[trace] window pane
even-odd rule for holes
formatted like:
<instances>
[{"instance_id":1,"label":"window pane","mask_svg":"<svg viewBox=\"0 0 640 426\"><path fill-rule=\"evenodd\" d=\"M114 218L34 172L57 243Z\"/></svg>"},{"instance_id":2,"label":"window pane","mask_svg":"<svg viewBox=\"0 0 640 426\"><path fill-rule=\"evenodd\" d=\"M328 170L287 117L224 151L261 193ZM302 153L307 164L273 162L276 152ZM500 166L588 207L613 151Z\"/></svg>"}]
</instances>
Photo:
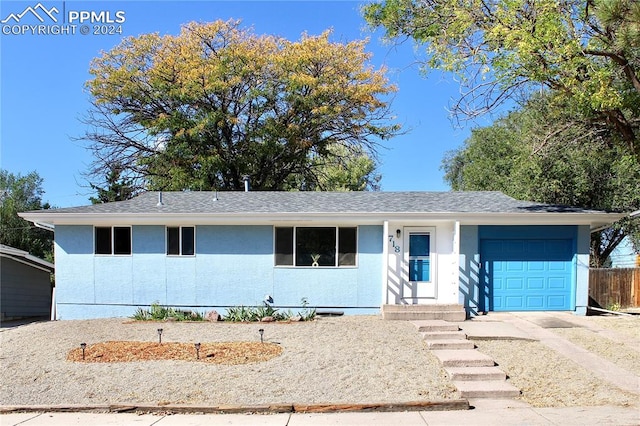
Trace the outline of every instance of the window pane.
<instances>
[{"instance_id":1,"label":"window pane","mask_svg":"<svg viewBox=\"0 0 640 426\"><path fill-rule=\"evenodd\" d=\"M430 281L430 261L427 257L426 259L410 259L409 264L409 280L412 281L424 281L422 282Z\"/></svg>"},{"instance_id":2,"label":"window pane","mask_svg":"<svg viewBox=\"0 0 640 426\"><path fill-rule=\"evenodd\" d=\"M413 233L409 235L409 281L430 281L430 234L425 234Z\"/></svg>"},{"instance_id":3,"label":"window pane","mask_svg":"<svg viewBox=\"0 0 640 426\"><path fill-rule=\"evenodd\" d=\"M167 255L180 255L179 248L179 227L167 227Z\"/></svg>"},{"instance_id":4,"label":"window pane","mask_svg":"<svg viewBox=\"0 0 640 426\"><path fill-rule=\"evenodd\" d=\"M113 227L114 237L114 254L119 255L126 255L131 254L131 227Z\"/></svg>"},{"instance_id":5,"label":"window pane","mask_svg":"<svg viewBox=\"0 0 640 426\"><path fill-rule=\"evenodd\" d=\"M182 255L194 255L195 252L194 247L194 227L182 227Z\"/></svg>"},{"instance_id":6,"label":"window pane","mask_svg":"<svg viewBox=\"0 0 640 426\"><path fill-rule=\"evenodd\" d=\"M354 228L339 228L339 237L338 241L339 247L339 251L338 266L356 266L357 228L353 227Z\"/></svg>"},{"instance_id":7,"label":"window pane","mask_svg":"<svg viewBox=\"0 0 640 426\"><path fill-rule=\"evenodd\" d=\"M293 227L275 227L275 265L293 265Z\"/></svg>"},{"instance_id":8,"label":"window pane","mask_svg":"<svg viewBox=\"0 0 640 426\"><path fill-rule=\"evenodd\" d=\"M95 254L112 254L111 243L111 227L95 227Z\"/></svg>"},{"instance_id":9,"label":"window pane","mask_svg":"<svg viewBox=\"0 0 640 426\"><path fill-rule=\"evenodd\" d=\"M300 227L296 229L296 266L336 266L336 228L332 227L316 227L310 228Z\"/></svg>"},{"instance_id":10,"label":"window pane","mask_svg":"<svg viewBox=\"0 0 640 426\"><path fill-rule=\"evenodd\" d=\"M409 239L410 237L410 244L409 248L410 252L410 256L429 256L430 252L430 234L415 234L411 233Z\"/></svg>"}]
</instances>

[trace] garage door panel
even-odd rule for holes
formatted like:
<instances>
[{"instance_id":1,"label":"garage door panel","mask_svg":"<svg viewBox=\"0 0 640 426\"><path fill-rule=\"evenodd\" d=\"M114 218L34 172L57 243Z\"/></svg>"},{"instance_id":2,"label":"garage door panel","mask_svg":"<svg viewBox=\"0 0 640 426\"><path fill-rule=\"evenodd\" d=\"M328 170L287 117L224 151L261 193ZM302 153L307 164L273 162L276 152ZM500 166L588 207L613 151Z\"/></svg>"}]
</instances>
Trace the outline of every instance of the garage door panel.
<instances>
[{"instance_id":1,"label":"garage door panel","mask_svg":"<svg viewBox=\"0 0 640 426\"><path fill-rule=\"evenodd\" d=\"M567 280L563 277L549 277L548 280L548 288L554 290L569 290Z\"/></svg>"},{"instance_id":2,"label":"garage door panel","mask_svg":"<svg viewBox=\"0 0 640 426\"><path fill-rule=\"evenodd\" d=\"M512 262L504 262L502 266L501 270L503 269L510 272L521 272L525 270L525 266L524 262L510 261Z\"/></svg>"},{"instance_id":3,"label":"garage door panel","mask_svg":"<svg viewBox=\"0 0 640 426\"><path fill-rule=\"evenodd\" d=\"M545 245L544 241L536 240L526 240L527 252L528 253L538 253L544 250Z\"/></svg>"},{"instance_id":4,"label":"garage door panel","mask_svg":"<svg viewBox=\"0 0 640 426\"><path fill-rule=\"evenodd\" d=\"M534 277L530 277L532 278L527 278L527 289L530 290L543 290L545 287L545 282L544 278Z\"/></svg>"},{"instance_id":5,"label":"garage door panel","mask_svg":"<svg viewBox=\"0 0 640 426\"><path fill-rule=\"evenodd\" d=\"M492 240L482 239L481 244L481 255L487 281L490 309L499 310L570 310L572 305L571 301L573 276L573 240Z\"/></svg>"},{"instance_id":6,"label":"garage door panel","mask_svg":"<svg viewBox=\"0 0 640 426\"><path fill-rule=\"evenodd\" d=\"M539 272L545 271L546 267L545 262L539 261L532 261L527 263L527 267L528 271L541 271Z\"/></svg>"},{"instance_id":7,"label":"garage door panel","mask_svg":"<svg viewBox=\"0 0 640 426\"><path fill-rule=\"evenodd\" d=\"M522 307L524 308L528 308L541 309L544 307L545 299L543 296L530 296L526 298L526 304Z\"/></svg>"},{"instance_id":8,"label":"garage door panel","mask_svg":"<svg viewBox=\"0 0 640 426\"><path fill-rule=\"evenodd\" d=\"M505 304L504 309L505 310L522 310L523 305L524 307L523 301L523 297L519 296L510 296L508 297L504 297Z\"/></svg>"},{"instance_id":9,"label":"garage door panel","mask_svg":"<svg viewBox=\"0 0 640 426\"><path fill-rule=\"evenodd\" d=\"M522 290L524 287L523 282L523 278L508 278L506 281L506 289L509 290Z\"/></svg>"},{"instance_id":10,"label":"garage door panel","mask_svg":"<svg viewBox=\"0 0 640 426\"><path fill-rule=\"evenodd\" d=\"M561 271L565 272L569 269L567 263L568 262L557 262L553 261L555 262L548 262L548 269L551 271Z\"/></svg>"},{"instance_id":11,"label":"garage door panel","mask_svg":"<svg viewBox=\"0 0 640 426\"><path fill-rule=\"evenodd\" d=\"M562 260L570 260L572 257L572 244L571 240L550 240L545 242L545 252L552 255L556 256Z\"/></svg>"},{"instance_id":12,"label":"garage door panel","mask_svg":"<svg viewBox=\"0 0 640 426\"><path fill-rule=\"evenodd\" d=\"M505 243L503 243L502 247L509 252L514 253L523 253L526 251L525 248L526 247L524 241L516 240L512 240L514 241L505 241Z\"/></svg>"}]
</instances>

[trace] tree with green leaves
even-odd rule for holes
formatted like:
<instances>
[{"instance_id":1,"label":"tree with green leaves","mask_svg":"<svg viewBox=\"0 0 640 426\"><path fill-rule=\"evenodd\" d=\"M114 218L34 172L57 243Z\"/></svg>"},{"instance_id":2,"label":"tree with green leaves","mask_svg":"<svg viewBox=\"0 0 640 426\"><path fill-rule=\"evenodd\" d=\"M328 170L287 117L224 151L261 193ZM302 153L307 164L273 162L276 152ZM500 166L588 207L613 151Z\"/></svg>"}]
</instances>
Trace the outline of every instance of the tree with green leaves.
<instances>
[{"instance_id":1,"label":"tree with green leaves","mask_svg":"<svg viewBox=\"0 0 640 426\"><path fill-rule=\"evenodd\" d=\"M442 165L446 180L454 190L497 190L515 198L560 205L578 206L583 208L624 211L640 210L640 159L621 145L611 145L611 131L608 127L582 119L568 108L559 108L549 103L542 97L536 97L519 110L511 113L497 120L490 126L475 129L462 147L447 154ZM640 221L623 220L612 227L593 234L591 244L592 266L603 266L613 250L627 234L640 249Z\"/></svg>"},{"instance_id":2,"label":"tree with green leaves","mask_svg":"<svg viewBox=\"0 0 640 426\"><path fill-rule=\"evenodd\" d=\"M640 158L639 128L640 119L640 2L632 0L378 0L364 7L364 16L371 26L384 29L388 38L395 39L407 37L413 39L423 52L422 62L425 71L436 69L454 73L461 81L461 95L453 104L452 111L456 117L473 117L493 111L507 100L523 102L539 91L548 93L547 101L560 105L568 103L600 125L607 126L612 134L611 141L621 144Z\"/></svg>"},{"instance_id":3,"label":"tree with green leaves","mask_svg":"<svg viewBox=\"0 0 640 426\"><path fill-rule=\"evenodd\" d=\"M18 212L51 208L48 203L43 203L42 198L44 191L42 187L43 179L34 171L24 176L12 173L0 168L0 243L9 246L26 251L33 255L53 262L53 232L34 227L28 222L18 216Z\"/></svg>"},{"instance_id":4,"label":"tree with green leaves","mask_svg":"<svg viewBox=\"0 0 640 426\"><path fill-rule=\"evenodd\" d=\"M133 179L133 190L239 190L243 188L243 176L249 176L253 189L274 190L342 189L371 188L375 181L376 149L381 141L398 133L399 127L391 122L389 101L396 88L387 81L383 69L375 69L369 64L370 54L364 51L366 41L330 42L330 31L315 37L305 34L296 42L273 36L261 36L241 27L238 21L217 21L209 24L189 23L178 36L150 34L127 38L92 62L87 87L92 97L92 106L85 120L90 130L84 136L95 159L88 174L95 177L109 175L109 164L119 164L122 174ZM345 173L335 173L340 166L351 168Z\"/></svg>"},{"instance_id":5,"label":"tree with green leaves","mask_svg":"<svg viewBox=\"0 0 640 426\"><path fill-rule=\"evenodd\" d=\"M90 197L90 201L95 204L126 200L131 198L136 195L136 193L133 187L133 179L122 176L122 168L117 164L111 164L109 167L108 173L105 178L105 183L106 187L102 187L96 184L90 183L90 187L96 192L97 197Z\"/></svg>"}]
</instances>

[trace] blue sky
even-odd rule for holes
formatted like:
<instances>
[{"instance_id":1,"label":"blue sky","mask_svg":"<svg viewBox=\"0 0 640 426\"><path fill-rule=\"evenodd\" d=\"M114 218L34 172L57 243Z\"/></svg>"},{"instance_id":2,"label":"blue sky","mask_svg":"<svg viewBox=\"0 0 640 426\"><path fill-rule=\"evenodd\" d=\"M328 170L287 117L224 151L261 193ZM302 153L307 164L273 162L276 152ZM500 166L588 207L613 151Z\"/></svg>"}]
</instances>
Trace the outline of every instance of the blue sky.
<instances>
[{"instance_id":1,"label":"blue sky","mask_svg":"<svg viewBox=\"0 0 640 426\"><path fill-rule=\"evenodd\" d=\"M76 22L75 34L32 34L20 26L41 24L33 14L27 12L18 22L13 18L3 24L0 36L0 167L14 173L26 174L35 170L44 180L44 200L57 207L89 204L88 198L93 194L82 174L92 160L90 153L74 138L82 135L85 129L80 120L89 108L89 98L84 88L91 59L119 44L122 37L147 33L178 34L181 24L193 21L206 22L221 19L241 19L244 26L251 26L257 34L274 34L296 41L303 32L318 34L329 28L333 29L333 40L340 41L369 38L368 51L373 54L372 65L388 67L388 77L399 89L392 103L393 112L407 133L384 143L386 148L380 150L382 185L384 191L422 190L427 191L448 190L439 167L444 153L460 146L469 134L469 128L456 128L449 119L446 107L458 92L458 86L451 76L433 73L424 78L413 64L415 60L414 47L409 43L391 47L380 40L381 34L369 32L359 12L361 1L131 1L45 1L10 2L3 0L0 4L0 20L20 14L30 6L34 8L40 3L57 18L57 24L40 12L47 26L58 25L63 19L66 26L71 12L109 12L110 20L115 20L117 11L122 12L121 35L80 34L80 24ZM90 32L98 25L89 23Z\"/></svg>"}]
</instances>

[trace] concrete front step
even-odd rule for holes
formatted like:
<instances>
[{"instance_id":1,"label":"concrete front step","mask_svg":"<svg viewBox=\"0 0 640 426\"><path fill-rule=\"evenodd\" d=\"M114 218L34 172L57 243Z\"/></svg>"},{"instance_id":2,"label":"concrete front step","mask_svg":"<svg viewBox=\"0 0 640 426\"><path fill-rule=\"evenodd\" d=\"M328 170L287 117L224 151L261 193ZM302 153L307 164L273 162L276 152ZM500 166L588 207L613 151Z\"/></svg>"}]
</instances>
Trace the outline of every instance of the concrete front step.
<instances>
[{"instance_id":1,"label":"concrete front step","mask_svg":"<svg viewBox=\"0 0 640 426\"><path fill-rule=\"evenodd\" d=\"M419 332L423 332L427 333L434 332L460 332L460 328L457 324L453 324L449 322L441 320L419 320L410 322L417 328Z\"/></svg>"},{"instance_id":2,"label":"concrete front step","mask_svg":"<svg viewBox=\"0 0 640 426\"><path fill-rule=\"evenodd\" d=\"M430 350L457 350L474 349L475 347L474 342L467 340L455 339L445 340L439 339L441 340L426 340L427 345Z\"/></svg>"},{"instance_id":3,"label":"concrete front step","mask_svg":"<svg viewBox=\"0 0 640 426\"><path fill-rule=\"evenodd\" d=\"M382 310L386 312L413 312L428 311L432 312L441 311L460 311L464 312L464 306L460 304L386 304L382 306Z\"/></svg>"},{"instance_id":4,"label":"concrete front step","mask_svg":"<svg viewBox=\"0 0 640 426\"><path fill-rule=\"evenodd\" d=\"M453 350L432 350L431 353L438 358L444 367L491 367L496 364L492 358L473 349L455 349Z\"/></svg>"},{"instance_id":5,"label":"concrete front step","mask_svg":"<svg viewBox=\"0 0 640 426\"><path fill-rule=\"evenodd\" d=\"M453 381L462 398L512 398L520 396L520 390L508 383L503 381L488 381L484 382L476 381Z\"/></svg>"},{"instance_id":6,"label":"concrete front step","mask_svg":"<svg viewBox=\"0 0 640 426\"><path fill-rule=\"evenodd\" d=\"M464 332L460 331L432 331L428 332L421 332L421 334L425 340L431 341L440 340L466 340L467 336Z\"/></svg>"},{"instance_id":7,"label":"concrete front step","mask_svg":"<svg viewBox=\"0 0 640 426\"><path fill-rule=\"evenodd\" d=\"M449 367L445 368L449 376L452 381L502 381L506 380L506 373L497 367L493 366L494 367Z\"/></svg>"},{"instance_id":8,"label":"concrete front step","mask_svg":"<svg viewBox=\"0 0 640 426\"><path fill-rule=\"evenodd\" d=\"M383 319L388 320L441 320L453 322L461 322L465 320L466 316L465 312L451 311L437 311L433 312L383 312Z\"/></svg>"},{"instance_id":9,"label":"concrete front step","mask_svg":"<svg viewBox=\"0 0 640 426\"><path fill-rule=\"evenodd\" d=\"M466 318L466 313L463 305L457 304L449 304L417 305L382 305L382 315L385 320L441 320L455 322L463 322Z\"/></svg>"}]
</instances>

